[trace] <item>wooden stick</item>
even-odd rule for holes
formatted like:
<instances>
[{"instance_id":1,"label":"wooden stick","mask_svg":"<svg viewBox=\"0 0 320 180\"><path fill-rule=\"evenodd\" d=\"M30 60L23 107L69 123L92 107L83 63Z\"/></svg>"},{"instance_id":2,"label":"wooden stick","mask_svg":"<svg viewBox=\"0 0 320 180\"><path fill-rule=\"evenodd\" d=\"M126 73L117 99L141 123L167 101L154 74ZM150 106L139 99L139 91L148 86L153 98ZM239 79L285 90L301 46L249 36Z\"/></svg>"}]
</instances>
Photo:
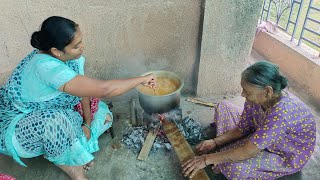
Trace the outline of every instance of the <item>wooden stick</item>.
<instances>
[{"instance_id":1,"label":"wooden stick","mask_svg":"<svg viewBox=\"0 0 320 180\"><path fill-rule=\"evenodd\" d=\"M194 103L203 105L211 107L217 107L217 104L213 103L206 102L199 100L195 98L188 97L186 100L186 101Z\"/></svg>"},{"instance_id":2,"label":"wooden stick","mask_svg":"<svg viewBox=\"0 0 320 180\"><path fill-rule=\"evenodd\" d=\"M138 156L138 160L140 160L145 161L147 158L152 147L157 134L157 132L152 131L154 130L149 130L148 134L141 150Z\"/></svg>"},{"instance_id":3,"label":"wooden stick","mask_svg":"<svg viewBox=\"0 0 320 180\"><path fill-rule=\"evenodd\" d=\"M134 99L131 99L130 115L130 122L133 127L139 126L138 125L137 121L137 117L136 112L137 114L136 107L136 103Z\"/></svg>"},{"instance_id":4,"label":"wooden stick","mask_svg":"<svg viewBox=\"0 0 320 180\"><path fill-rule=\"evenodd\" d=\"M182 164L191 158L195 156L195 155L191 147L175 124L164 120L162 125L165 133L169 140L177 156L181 163ZM210 180L204 169L202 169L198 171L193 178L191 178L189 179L196 180Z\"/></svg>"}]
</instances>

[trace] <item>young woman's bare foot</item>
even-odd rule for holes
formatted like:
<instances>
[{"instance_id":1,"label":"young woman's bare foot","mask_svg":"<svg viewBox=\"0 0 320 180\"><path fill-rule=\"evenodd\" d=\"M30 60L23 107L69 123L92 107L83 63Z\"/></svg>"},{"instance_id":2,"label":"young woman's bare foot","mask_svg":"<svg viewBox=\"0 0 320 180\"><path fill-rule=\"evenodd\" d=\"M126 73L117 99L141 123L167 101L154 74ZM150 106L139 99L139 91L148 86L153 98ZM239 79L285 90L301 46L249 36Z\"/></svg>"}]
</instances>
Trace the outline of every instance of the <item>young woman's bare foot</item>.
<instances>
[{"instance_id":1,"label":"young woman's bare foot","mask_svg":"<svg viewBox=\"0 0 320 180\"><path fill-rule=\"evenodd\" d=\"M112 116L111 118L110 114L107 114L107 116L104 124L106 124L111 121L112 121Z\"/></svg>"},{"instance_id":2,"label":"young woman's bare foot","mask_svg":"<svg viewBox=\"0 0 320 180\"><path fill-rule=\"evenodd\" d=\"M59 165L55 165L58 167L68 174L71 179L74 180L88 180L88 179L85 174L85 170L84 170L83 166L73 166Z\"/></svg>"},{"instance_id":3,"label":"young woman's bare foot","mask_svg":"<svg viewBox=\"0 0 320 180\"><path fill-rule=\"evenodd\" d=\"M90 161L90 162L83 166L83 167L85 171L89 171L92 166L93 168L94 162L95 161Z\"/></svg>"}]
</instances>

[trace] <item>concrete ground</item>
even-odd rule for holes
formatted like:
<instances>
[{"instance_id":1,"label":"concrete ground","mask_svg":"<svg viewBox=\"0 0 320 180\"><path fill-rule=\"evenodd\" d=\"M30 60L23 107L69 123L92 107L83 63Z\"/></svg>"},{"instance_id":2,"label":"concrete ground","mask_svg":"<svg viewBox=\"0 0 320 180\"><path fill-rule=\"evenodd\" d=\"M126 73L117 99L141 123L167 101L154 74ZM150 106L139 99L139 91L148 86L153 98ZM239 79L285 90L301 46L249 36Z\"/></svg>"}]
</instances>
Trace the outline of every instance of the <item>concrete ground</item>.
<instances>
[{"instance_id":1,"label":"concrete ground","mask_svg":"<svg viewBox=\"0 0 320 180\"><path fill-rule=\"evenodd\" d=\"M185 179L181 172L181 166L179 161L173 150L170 151L162 150L150 153L146 161L141 161L137 160L138 154L127 148L120 143L121 139L126 127L129 126L130 112L130 103L123 101L114 101L113 114L117 117L114 122L115 139L111 139L110 133L103 134L100 139L100 151L95 154L95 165L87 174L90 179L97 180L159 180L163 179L170 180L180 180ZM19 180L39 179L54 180L61 180L68 179L67 175L59 169L41 157L30 159L23 159L28 167L24 168L13 161L11 157L0 155L0 173L4 173L9 174L15 177ZM205 126L212 122L214 109L184 101L188 95L181 96L181 106L183 113L183 118L188 116L196 120ZM317 146L314 154L302 171L296 174L286 177L280 178L283 180L315 180L320 178L320 160L319 141L317 138ZM202 100L210 102L217 102L226 99L240 106L243 104L244 100L241 96L226 95L222 97L211 97L201 98ZM211 179L226 179L222 176L216 176L207 169L208 174ZM314 112L319 123L320 112L317 108L310 105ZM257 59L254 53L252 58ZM289 90L295 93L294 89Z\"/></svg>"}]
</instances>

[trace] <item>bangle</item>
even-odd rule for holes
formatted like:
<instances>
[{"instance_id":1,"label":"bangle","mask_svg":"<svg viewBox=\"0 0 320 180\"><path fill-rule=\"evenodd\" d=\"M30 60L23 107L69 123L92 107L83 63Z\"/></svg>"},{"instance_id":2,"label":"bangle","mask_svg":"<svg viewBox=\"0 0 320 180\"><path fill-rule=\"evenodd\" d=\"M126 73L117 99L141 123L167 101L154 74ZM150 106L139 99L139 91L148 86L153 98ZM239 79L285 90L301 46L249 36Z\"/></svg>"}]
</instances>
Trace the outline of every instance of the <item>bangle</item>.
<instances>
[{"instance_id":1,"label":"bangle","mask_svg":"<svg viewBox=\"0 0 320 180\"><path fill-rule=\"evenodd\" d=\"M207 162L207 155L208 154L204 155L204 162L206 166L208 166L206 160Z\"/></svg>"},{"instance_id":2,"label":"bangle","mask_svg":"<svg viewBox=\"0 0 320 180\"><path fill-rule=\"evenodd\" d=\"M214 138L211 140L213 140L216 146L217 148L218 146L218 145Z\"/></svg>"},{"instance_id":3,"label":"bangle","mask_svg":"<svg viewBox=\"0 0 320 180\"><path fill-rule=\"evenodd\" d=\"M90 130L91 130L91 127L85 123L82 124L85 126Z\"/></svg>"}]
</instances>

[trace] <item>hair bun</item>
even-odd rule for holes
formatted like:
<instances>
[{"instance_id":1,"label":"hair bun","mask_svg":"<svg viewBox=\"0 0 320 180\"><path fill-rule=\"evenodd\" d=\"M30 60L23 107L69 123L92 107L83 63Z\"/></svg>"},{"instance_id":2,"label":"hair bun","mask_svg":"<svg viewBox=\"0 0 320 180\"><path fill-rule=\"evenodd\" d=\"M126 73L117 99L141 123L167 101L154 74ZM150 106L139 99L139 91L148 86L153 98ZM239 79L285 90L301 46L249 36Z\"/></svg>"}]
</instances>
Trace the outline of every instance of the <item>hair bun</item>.
<instances>
[{"instance_id":1,"label":"hair bun","mask_svg":"<svg viewBox=\"0 0 320 180\"><path fill-rule=\"evenodd\" d=\"M47 44L45 37L41 31L37 31L33 33L31 37L31 45L35 48L39 49L40 50L48 50L50 48Z\"/></svg>"},{"instance_id":2,"label":"hair bun","mask_svg":"<svg viewBox=\"0 0 320 180\"><path fill-rule=\"evenodd\" d=\"M280 76L281 90L287 87L288 83L288 82L287 78L281 75Z\"/></svg>"}]
</instances>

